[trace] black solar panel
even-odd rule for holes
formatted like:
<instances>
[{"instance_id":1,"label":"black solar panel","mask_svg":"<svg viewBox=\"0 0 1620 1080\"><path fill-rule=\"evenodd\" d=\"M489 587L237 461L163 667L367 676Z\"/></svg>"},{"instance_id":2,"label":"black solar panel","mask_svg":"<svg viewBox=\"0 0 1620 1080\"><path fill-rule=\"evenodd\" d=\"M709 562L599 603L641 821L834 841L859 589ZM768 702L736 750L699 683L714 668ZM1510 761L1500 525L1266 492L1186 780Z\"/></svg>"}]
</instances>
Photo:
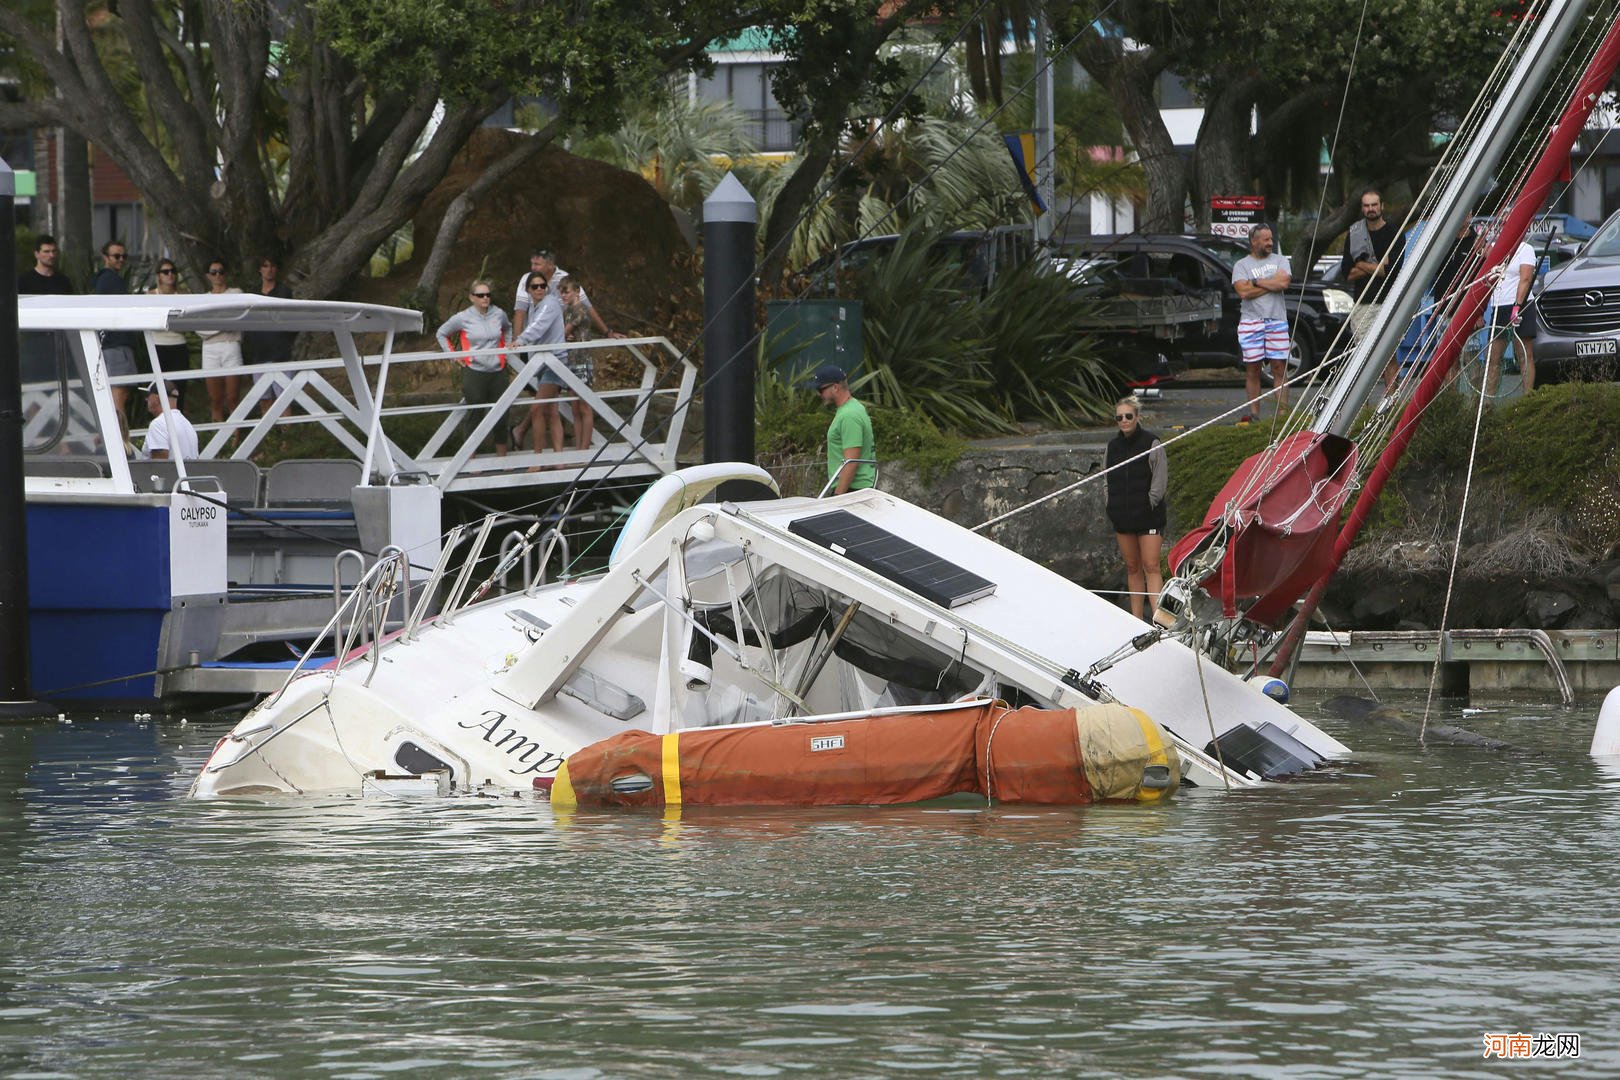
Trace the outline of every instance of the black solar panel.
<instances>
[{"instance_id":1,"label":"black solar panel","mask_svg":"<svg viewBox=\"0 0 1620 1080\"><path fill-rule=\"evenodd\" d=\"M791 532L837 553L857 564L943 607L953 608L993 593L996 587L994 583L846 511L838 510L810 517L797 519L788 524Z\"/></svg>"}]
</instances>

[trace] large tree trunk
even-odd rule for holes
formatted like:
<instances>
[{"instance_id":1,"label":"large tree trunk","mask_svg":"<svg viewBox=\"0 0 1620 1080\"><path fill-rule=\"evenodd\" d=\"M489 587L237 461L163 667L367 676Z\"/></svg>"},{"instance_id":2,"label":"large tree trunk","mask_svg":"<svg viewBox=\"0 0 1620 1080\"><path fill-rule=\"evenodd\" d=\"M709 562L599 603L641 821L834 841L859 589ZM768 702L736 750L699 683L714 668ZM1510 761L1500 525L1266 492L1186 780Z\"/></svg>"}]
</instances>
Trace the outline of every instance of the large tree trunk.
<instances>
[{"instance_id":1,"label":"large tree trunk","mask_svg":"<svg viewBox=\"0 0 1620 1080\"><path fill-rule=\"evenodd\" d=\"M824 176L838 145L838 133L824 130L805 143L800 161L793 174L782 187L771 205L763 243L763 260L758 274L767 288L778 282L785 269L794 230L804 209L808 206Z\"/></svg>"},{"instance_id":2,"label":"large tree trunk","mask_svg":"<svg viewBox=\"0 0 1620 1080\"><path fill-rule=\"evenodd\" d=\"M1250 122L1253 99L1261 84L1259 79L1242 77L1216 90L1207 103L1195 144L1189 183L1196 226L1201 231L1208 229L1211 221L1210 200L1212 196L1250 194L1254 180L1249 163Z\"/></svg>"},{"instance_id":3,"label":"large tree trunk","mask_svg":"<svg viewBox=\"0 0 1620 1080\"><path fill-rule=\"evenodd\" d=\"M1148 187L1147 206L1137 227L1144 232L1181 232L1189 177L1187 164L1176 149L1154 98L1154 85L1165 64L1152 49L1126 50L1119 38L1107 36L1094 29L1083 35L1075 51L1077 59L1111 96L1140 161Z\"/></svg>"},{"instance_id":4,"label":"large tree trunk","mask_svg":"<svg viewBox=\"0 0 1620 1080\"><path fill-rule=\"evenodd\" d=\"M83 289L94 267L99 265L94 250L92 211L93 194L90 182L88 146L84 137L65 127L57 129L57 182L54 196L58 211L60 232L57 238L63 272L73 281L76 289Z\"/></svg>"}]
</instances>

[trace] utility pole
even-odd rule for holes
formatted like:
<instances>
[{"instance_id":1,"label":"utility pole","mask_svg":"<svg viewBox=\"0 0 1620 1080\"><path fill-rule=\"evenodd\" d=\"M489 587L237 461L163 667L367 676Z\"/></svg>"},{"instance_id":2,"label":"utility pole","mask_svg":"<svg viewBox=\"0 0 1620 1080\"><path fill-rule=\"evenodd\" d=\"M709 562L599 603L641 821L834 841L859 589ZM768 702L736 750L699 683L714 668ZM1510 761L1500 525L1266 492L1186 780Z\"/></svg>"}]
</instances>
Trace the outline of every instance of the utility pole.
<instances>
[{"instance_id":1,"label":"utility pole","mask_svg":"<svg viewBox=\"0 0 1620 1080\"><path fill-rule=\"evenodd\" d=\"M31 666L23 448L23 425L18 317L16 250L11 240L15 231L15 173L0 157L0 237L6 242L0 243L0 720L43 715L43 707L33 700L30 675Z\"/></svg>"},{"instance_id":2,"label":"utility pole","mask_svg":"<svg viewBox=\"0 0 1620 1080\"><path fill-rule=\"evenodd\" d=\"M1056 223L1054 160L1054 81L1052 67L1048 60L1048 24L1042 7L1037 10L1035 30L1035 113L1034 117L1035 179L1036 190L1045 211L1037 216L1034 223L1034 236L1038 247L1045 248L1050 242Z\"/></svg>"}]
</instances>

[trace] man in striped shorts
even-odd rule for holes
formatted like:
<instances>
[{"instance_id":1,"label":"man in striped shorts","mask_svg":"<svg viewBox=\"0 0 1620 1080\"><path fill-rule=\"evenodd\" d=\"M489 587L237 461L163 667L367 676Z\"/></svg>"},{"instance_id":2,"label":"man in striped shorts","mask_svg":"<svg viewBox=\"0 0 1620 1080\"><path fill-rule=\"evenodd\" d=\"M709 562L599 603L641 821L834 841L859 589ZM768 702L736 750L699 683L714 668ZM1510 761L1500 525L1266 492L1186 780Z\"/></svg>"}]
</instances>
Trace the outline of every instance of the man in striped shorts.
<instances>
[{"instance_id":1,"label":"man in striped shorts","mask_svg":"<svg viewBox=\"0 0 1620 1080\"><path fill-rule=\"evenodd\" d=\"M1275 253L1274 235L1270 226L1262 223L1253 226L1249 233L1250 254L1238 260L1233 267L1233 284L1241 302L1237 332L1244 370L1250 412L1237 422L1245 425L1259 418L1260 366L1263 361L1271 364L1279 410L1286 406L1287 361L1291 350L1283 292L1291 282L1291 269L1288 257Z\"/></svg>"}]
</instances>

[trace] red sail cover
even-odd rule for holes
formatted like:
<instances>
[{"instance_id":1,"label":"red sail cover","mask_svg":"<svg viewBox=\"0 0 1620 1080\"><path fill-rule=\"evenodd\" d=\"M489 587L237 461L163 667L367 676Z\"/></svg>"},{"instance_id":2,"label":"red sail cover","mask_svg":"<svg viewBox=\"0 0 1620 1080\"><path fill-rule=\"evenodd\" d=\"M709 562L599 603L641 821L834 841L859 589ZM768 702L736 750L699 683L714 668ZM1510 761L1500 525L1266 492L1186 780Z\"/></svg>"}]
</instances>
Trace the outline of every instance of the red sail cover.
<instances>
[{"instance_id":1,"label":"red sail cover","mask_svg":"<svg viewBox=\"0 0 1620 1080\"><path fill-rule=\"evenodd\" d=\"M1176 574L1190 558L1218 537L1226 522L1225 553L1218 570L1198 583L1221 599L1225 616L1237 615L1240 601L1255 600L1244 612L1249 621L1272 626L1329 567L1340 514L1356 472L1356 445L1343 437L1306 430L1286 438L1276 447L1249 458L1238 468L1213 501L1202 524L1174 545L1168 560Z\"/></svg>"}]
</instances>

